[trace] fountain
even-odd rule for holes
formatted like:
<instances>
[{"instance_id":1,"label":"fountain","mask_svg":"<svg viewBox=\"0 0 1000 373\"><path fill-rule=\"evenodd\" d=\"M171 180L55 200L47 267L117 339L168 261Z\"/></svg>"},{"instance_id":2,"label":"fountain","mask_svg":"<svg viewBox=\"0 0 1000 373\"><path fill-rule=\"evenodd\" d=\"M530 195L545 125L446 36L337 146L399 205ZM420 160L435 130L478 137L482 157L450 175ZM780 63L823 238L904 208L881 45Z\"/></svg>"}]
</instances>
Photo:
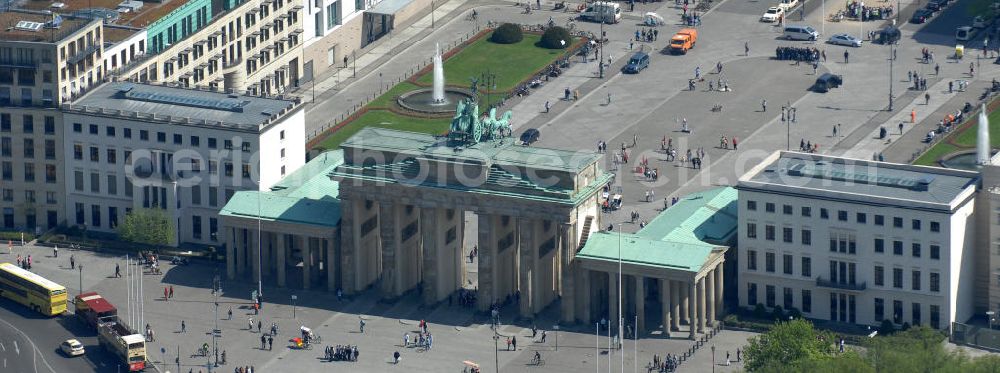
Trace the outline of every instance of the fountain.
<instances>
[{"instance_id":1,"label":"fountain","mask_svg":"<svg viewBox=\"0 0 1000 373\"><path fill-rule=\"evenodd\" d=\"M402 107L414 111L431 114L439 114L452 113L456 111L456 105L465 99L475 96L463 90L445 87L445 79L442 58L439 47L436 45L433 60L433 83L431 89L423 88L408 92L399 96L396 102Z\"/></svg>"},{"instance_id":2,"label":"fountain","mask_svg":"<svg viewBox=\"0 0 1000 373\"><path fill-rule=\"evenodd\" d=\"M992 151L990 146L989 123L986 113L986 108L984 103L979 114L977 126L976 151L967 150L953 153L942 158L939 162L943 167L976 171L991 163L991 158L996 152Z\"/></svg>"}]
</instances>

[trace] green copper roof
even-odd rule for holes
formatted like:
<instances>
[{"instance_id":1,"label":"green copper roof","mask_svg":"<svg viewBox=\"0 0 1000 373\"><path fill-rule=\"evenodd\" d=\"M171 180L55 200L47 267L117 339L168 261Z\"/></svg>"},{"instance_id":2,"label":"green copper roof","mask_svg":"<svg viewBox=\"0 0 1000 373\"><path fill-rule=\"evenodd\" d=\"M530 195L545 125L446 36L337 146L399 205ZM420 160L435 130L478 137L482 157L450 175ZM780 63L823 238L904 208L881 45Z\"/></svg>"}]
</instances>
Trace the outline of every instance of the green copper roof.
<instances>
[{"instance_id":1,"label":"green copper roof","mask_svg":"<svg viewBox=\"0 0 1000 373\"><path fill-rule=\"evenodd\" d=\"M287 176L266 192L242 191L235 193L220 213L221 215L255 219L260 216L263 220L334 227L340 222L339 185L326 175L343 162L343 152L338 150L320 154L298 170Z\"/></svg>"},{"instance_id":2,"label":"green copper roof","mask_svg":"<svg viewBox=\"0 0 1000 373\"><path fill-rule=\"evenodd\" d=\"M642 229L635 234L603 231L591 234L583 247L577 254L577 258L607 261L618 261L620 247L622 261L627 263L694 272L698 272L715 248L728 245L736 232L737 224L737 191L729 186L691 194L682 198L675 204L657 216Z\"/></svg>"}]
</instances>

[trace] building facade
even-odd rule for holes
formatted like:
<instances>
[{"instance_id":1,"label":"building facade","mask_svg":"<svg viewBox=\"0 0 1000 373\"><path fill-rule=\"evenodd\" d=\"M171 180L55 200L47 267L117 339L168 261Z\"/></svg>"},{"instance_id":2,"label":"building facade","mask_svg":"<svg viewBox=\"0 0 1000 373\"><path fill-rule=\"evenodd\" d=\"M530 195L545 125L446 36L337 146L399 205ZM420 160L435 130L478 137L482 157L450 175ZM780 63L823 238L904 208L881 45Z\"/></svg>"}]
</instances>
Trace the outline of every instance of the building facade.
<instances>
[{"instance_id":1,"label":"building facade","mask_svg":"<svg viewBox=\"0 0 1000 373\"><path fill-rule=\"evenodd\" d=\"M850 324L877 325L888 319L895 324L928 325L934 328L946 328L954 321L964 322L974 314L976 239L976 202L979 174L967 171L866 161L791 152L776 152L739 179L739 305L747 309L761 304L768 308L798 309L806 317Z\"/></svg>"},{"instance_id":2,"label":"building facade","mask_svg":"<svg viewBox=\"0 0 1000 373\"><path fill-rule=\"evenodd\" d=\"M189 243L209 245L222 243L218 211L235 192L242 190L265 190L304 164L304 115L297 101L236 95L171 87L118 82L102 85L70 104L62 105L66 127L62 151L66 156L64 172L66 201L65 212L70 224L101 232L112 232L128 212L137 208L159 208L175 219L176 244Z\"/></svg>"}]
</instances>

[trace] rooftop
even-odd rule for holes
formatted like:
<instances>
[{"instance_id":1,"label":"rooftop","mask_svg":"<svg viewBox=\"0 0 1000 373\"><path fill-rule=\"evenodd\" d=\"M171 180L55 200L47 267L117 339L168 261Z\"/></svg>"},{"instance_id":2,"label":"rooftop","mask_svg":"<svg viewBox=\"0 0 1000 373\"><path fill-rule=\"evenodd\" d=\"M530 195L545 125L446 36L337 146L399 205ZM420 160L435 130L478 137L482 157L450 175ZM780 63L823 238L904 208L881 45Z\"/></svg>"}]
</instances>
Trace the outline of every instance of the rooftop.
<instances>
[{"instance_id":1,"label":"rooftop","mask_svg":"<svg viewBox=\"0 0 1000 373\"><path fill-rule=\"evenodd\" d=\"M106 25L103 28L103 40L108 43L117 43L129 38L139 32L139 30L126 27L115 26L111 25Z\"/></svg>"},{"instance_id":2,"label":"rooftop","mask_svg":"<svg viewBox=\"0 0 1000 373\"><path fill-rule=\"evenodd\" d=\"M259 217L263 220L331 227L336 227L340 220L339 184L326 175L343 162L343 151L337 150L322 153L296 171L284 178L267 192L251 191L238 191L221 210L220 215L233 217L255 219Z\"/></svg>"},{"instance_id":3,"label":"rooftop","mask_svg":"<svg viewBox=\"0 0 1000 373\"><path fill-rule=\"evenodd\" d=\"M577 254L578 258L603 261L618 261L620 246L621 258L624 263L690 272L698 272L716 249L729 245L734 237L737 227L737 191L731 187L722 187L687 195L656 217L642 229L633 234L626 233L602 231L591 234L582 248Z\"/></svg>"},{"instance_id":4,"label":"rooftop","mask_svg":"<svg viewBox=\"0 0 1000 373\"><path fill-rule=\"evenodd\" d=\"M821 198L853 198L866 197L877 202L916 207L943 208L965 200L971 194L979 180L979 174L975 172L941 168L851 159L821 155L782 151L775 153L740 179L739 189L763 190L796 193Z\"/></svg>"},{"instance_id":5,"label":"rooftop","mask_svg":"<svg viewBox=\"0 0 1000 373\"><path fill-rule=\"evenodd\" d=\"M61 16L62 21L58 29L49 28L44 25L40 26L36 25L38 31L32 31L17 27L19 22L23 21L32 22L38 24L46 24L52 21L52 15L39 12L32 12L20 10L13 10L5 12L0 12L0 41L43 42L50 42L59 41L79 30L89 23L89 19L76 18L67 16Z\"/></svg>"},{"instance_id":6,"label":"rooftop","mask_svg":"<svg viewBox=\"0 0 1000 373\"><path fill-rule=\"evenodd\" d=\"M139 27L144 27L156 21L185 4L189 0L162 0L161 2L151 1L141 1L143 6L135 12L119 13L117 24ZM50 10L65 14L71 14L78 11L94 8L103 9L114 11L124 0L25 0L21 6L26 9L39 10ZM65 6L57 9L51 7L54 2L62 2Z\"/></svg>"},{"instance_id":7,"label":"rooftop","mask_svg":"<svg viewBox=\"0 0 1000 373\"><path fill-rule=\"evenodd\" d=\"M124 112L136 112L157 117L185 118L190 119L190 123L211 126L237 126L245 130L257 131L266 120L279 117L295 107L297 102L293 100L229 94L218 92L157 85L123 82L112 82L101 85L72 103L67 109L91 112L97 111L109 115L120 114Z\"/></svg>"}]
</instances>

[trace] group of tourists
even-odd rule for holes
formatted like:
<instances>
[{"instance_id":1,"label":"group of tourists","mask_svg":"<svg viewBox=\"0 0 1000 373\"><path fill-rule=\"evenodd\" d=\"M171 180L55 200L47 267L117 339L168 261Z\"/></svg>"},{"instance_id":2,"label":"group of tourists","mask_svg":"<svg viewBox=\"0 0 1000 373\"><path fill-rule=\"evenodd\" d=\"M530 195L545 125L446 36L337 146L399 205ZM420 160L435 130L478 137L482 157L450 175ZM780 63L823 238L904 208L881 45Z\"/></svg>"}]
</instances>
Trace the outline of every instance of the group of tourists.
<instances>
[{"instance_id":1,"label":"group of tourists","mask_svg":"<svg viewBox=\"0 0 1000 373\"><path fill-rule=\"evenodd\" d=\"M893 7L891 5L883 6L866 6L864 1L848 1L846 7L847 17L859 19L862 21L873 21L890 19L894 11Z\"/></svg>"},{"instance_id":2,"label":"group of tourists","mask_svg":"<svg viewBox=\"0 0 1000 373\"><path fill-rule=\"evenodd\" d=\"M825 53L814 47L796 47L780 46L776 48L776 58L779 60L801 61L812 62L818 61Z\"/></svg>"},{"instance_id":3,"label":"group of tourists","mask_svg":"<svg viewBox=\"0 0 1000 373\"><path fill-rule=\"evenodd\" d=\"M642 41L649 42L656 41L658 36L658 30L654 28L643 28L640 30L635 30L635 41Z\"/></svg>"},{"instance_id":4,"label":"group of tourists","mask_svg":"<svg viewBox=\"0 0 1000 373\"><path fill-rule=\"evenodd\" d=\"M458 301L460 305L468 307L474 307L476 303L477 299L477 295L475 290L466 289L462 288L464 289L459 289L457 297L458 297Z\"/></svg>"},{"instance_id":5,"label":"group of tourists","mask_svg":"<svg viewBox=\"0 0 1000 373\"><path fill-rule=\"evenodd\" d=\"M661 358L659 355L654 354L652 362L647 367L647 372L650 373L656 372L663 373L674 372L679 366L679 361L675 355L667 354Z\"/></svg>"},{"instance_id":6,"label":"group of tourists","mask_svg":"<svg viewBox=\"0 0 1000 373\"><path fill-rule=\"evenodd\" d=\"M325 359L328 361L358 361L359 352L356 345L337 345L335 346L327 346L325 349Z\"/></svg>"},{"instance_id":7,"label":"group of tourists","mask_svg":"<svg viewBox=\"0 0 1000 373\"><path fill-rule=\"evenodd\" d=\"M30 270L32 266L33 261L31 255L29 255L25 258L23 258L19 253L16 259L18 266L26 270Z\"/></svg>"}]
</instances>

